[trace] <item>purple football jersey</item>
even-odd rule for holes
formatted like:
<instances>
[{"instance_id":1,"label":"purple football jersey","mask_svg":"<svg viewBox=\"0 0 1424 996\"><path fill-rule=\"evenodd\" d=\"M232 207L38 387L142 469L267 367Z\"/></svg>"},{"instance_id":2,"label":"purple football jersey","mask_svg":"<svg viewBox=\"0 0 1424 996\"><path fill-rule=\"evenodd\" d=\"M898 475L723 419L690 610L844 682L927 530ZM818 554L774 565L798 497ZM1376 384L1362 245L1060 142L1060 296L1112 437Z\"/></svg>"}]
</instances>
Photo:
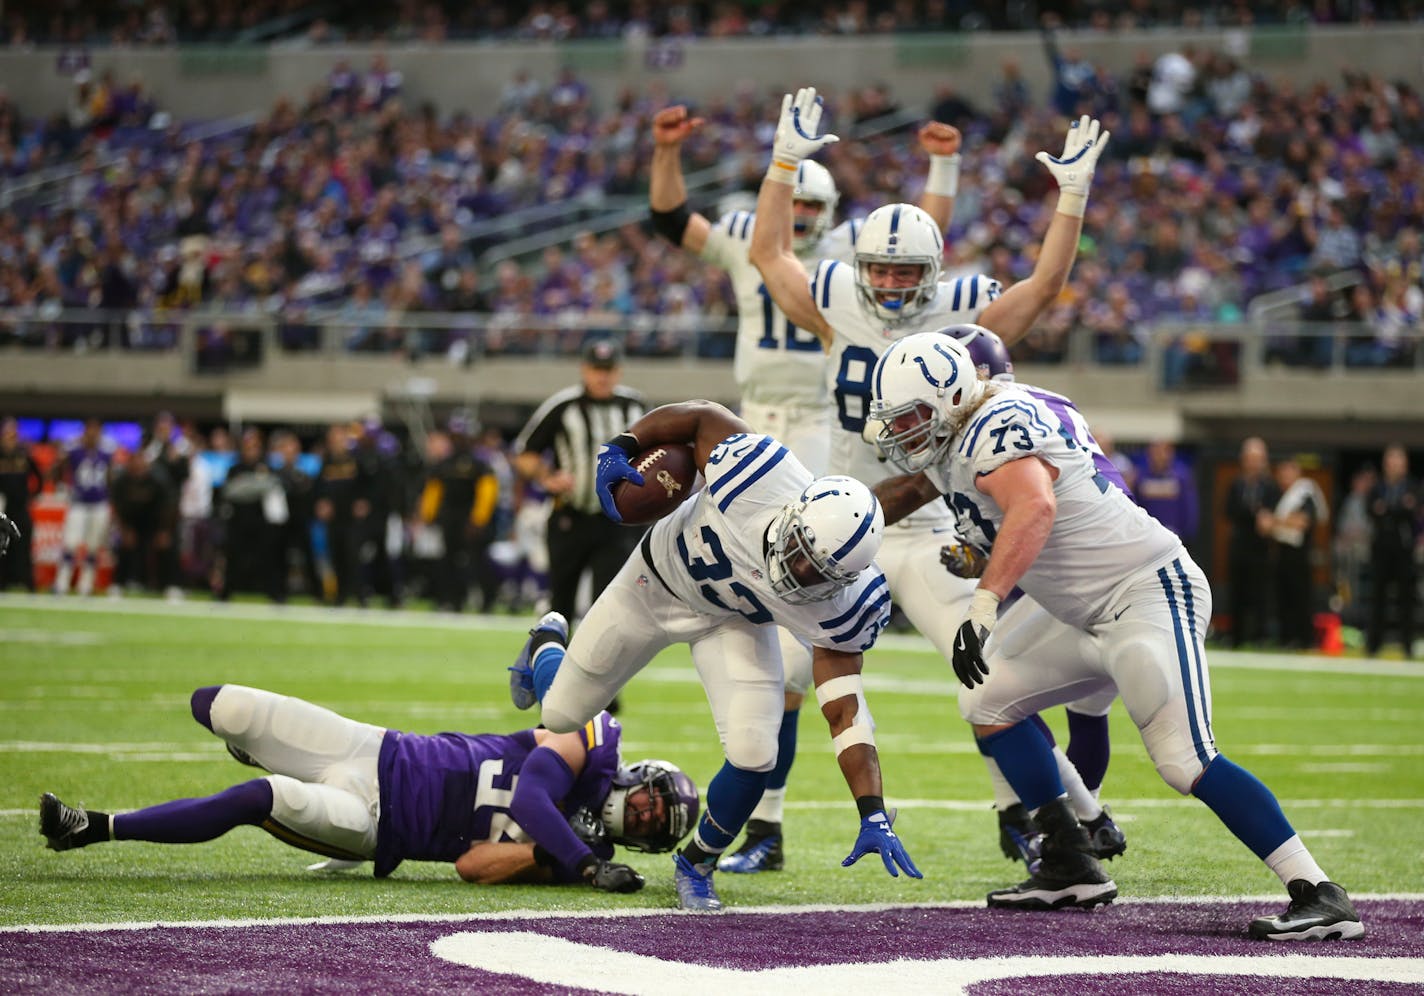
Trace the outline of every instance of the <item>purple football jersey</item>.
<instances>
[{"instance_id":1,"label":"purple football jersey","mask_svg":"<svg viewBox=\"0 0 1424 996\"><path fill-rule=\"evenodd\" d=\"M1092 436L1084 419L1074 404L1069 398L1051 391L1019 384L1020 388L1044 403L1059 419L1063 434L1088 451L1093 458L1098 474L1131 498L1132 493L1119 470L1105 454Z\"/></svg>"},{"instance_id":2,"label":"purple football jersey","mask_svg":"<svg viewBox=\"0 0 1424 996\"><path fill-rule=\"evenodd\" d=\"M109 491L109 473L113 458L111 453L99 448L77 447L67 453L65 459L68 466L73 493L72 502L87 504L101 504L108 501Z\"/></svg>"},{"instance_id":3,"label":"purple football jersey","mask_svg":"<svg viewBox=\"0 0 1424 996\"><path fill-rule=\"evenodd\" d=\"M537 746L534 730L522 730L508 735L447 733L420 736L392 730L385 735L378 762L380 812L374 872L378 876L388 875L403 860L455 861L476 841L528 841L532 838L508 814L522 763ZM580 731L588 751L584 767L564 800L557 800L566 815L585 805L600 809L619 763L620 725L603 712Z\"/></svg>"}]
</instances>

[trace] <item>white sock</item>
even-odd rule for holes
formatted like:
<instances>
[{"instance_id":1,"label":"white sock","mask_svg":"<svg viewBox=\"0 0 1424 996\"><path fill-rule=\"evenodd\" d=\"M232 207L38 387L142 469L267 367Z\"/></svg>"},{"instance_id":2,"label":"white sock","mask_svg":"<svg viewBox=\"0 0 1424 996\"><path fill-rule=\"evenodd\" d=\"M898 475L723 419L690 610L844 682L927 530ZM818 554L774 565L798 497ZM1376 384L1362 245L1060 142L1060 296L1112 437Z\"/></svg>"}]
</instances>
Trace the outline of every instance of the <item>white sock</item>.
<instances>
[{"instance_id":1,"label":"white sock","mask_svg":"<svg viewBox=\"0 0 1424 996\"><path fill-rule=\"evenodd\" d=\"M1020 800L994 759L987 755L981 755L985 761L994 796L996 810L1001 812L1014 805L1019 804Z\"/></svg>"},{"instance_id":2,"label":"white sock","mask_svg":"<svg viewBox=\"0 0 1424 996\"><path fill-rule=\"evenodd\" d=\"M766 788L759 802L749 818L778 824L782 823L786 790L784 786L778 789Z\"/></svg>"},{"instance_id":3,"label":"white sock","mask_svg":"<svg viewBox=\"0 0 1424 996\"><path fill-rule=\"evenodd\" d=\"M1102 807L1093 793L1088 790L1080 774L1062 750L1055 746L1053 752L1062 782L1080 823L1087 823L1101 815Z\"/></svg>"},{"instance_id":4,"label":"white sock","mask_svg":"<svg viewBox=\"0 0 1424 996\"><path fill-rule=\"evenodd\" d=\"M1283 884L1288 886L1291 881L1302 878L1314 885L1329 879L1316 862L1298 835L1294 835L1265 857L1265 863L1279 878Z\"/></svg>"}]
</instances>

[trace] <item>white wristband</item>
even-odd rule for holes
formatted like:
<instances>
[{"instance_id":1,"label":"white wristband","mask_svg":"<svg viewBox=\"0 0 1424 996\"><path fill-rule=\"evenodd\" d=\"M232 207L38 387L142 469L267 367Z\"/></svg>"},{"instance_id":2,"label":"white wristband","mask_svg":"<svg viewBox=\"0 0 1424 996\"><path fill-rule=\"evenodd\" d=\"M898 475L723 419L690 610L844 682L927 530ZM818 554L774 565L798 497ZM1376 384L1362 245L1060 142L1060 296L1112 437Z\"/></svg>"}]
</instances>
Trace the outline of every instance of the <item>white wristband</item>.
<instances>
[{"instance_id":1,"label":"white wristband","mask_svg":"<svg viewBox=\"0 0 1424 996\"><path fill-rule=\"evenodd\" d=\"M1087 194L1068 190L1060 190L1057 206L1057 211L1072 216L1082 218L1085 213L1087 198Z\"/></svg>"},{"instance_id":2,"label":"white wristband","mask_svg":"<svg viewBox=\"0 0 1424 996\"><path fill-rule=\"evenodd\" d=\"M788 162L773 158L767 171L766 178L770 181L795 186L799 169L799 163Z\"/></svg>"},{"instance_id":3,"label":"white wristband","mask_svg":"<svg viewBox=\"0 0 1424 996\"><path fill-rule=\"evenodd\" d=\"M961 155L957 153L949 156L932 155L924 189L926 193L947 197L954 197L957 193Z\"/></svg>"},{"instance_id":4,"label":"white wristband","mask_svg":"<svg viewBox=\"0 0 1424 996\"><path fill-rule=\"evenodd\" d=\"M1000 596L982 586L976 588L971 600L966 619L987 630L992 630L997 619L997 613L1001 600Z\"/></svg>"}]
</instances>

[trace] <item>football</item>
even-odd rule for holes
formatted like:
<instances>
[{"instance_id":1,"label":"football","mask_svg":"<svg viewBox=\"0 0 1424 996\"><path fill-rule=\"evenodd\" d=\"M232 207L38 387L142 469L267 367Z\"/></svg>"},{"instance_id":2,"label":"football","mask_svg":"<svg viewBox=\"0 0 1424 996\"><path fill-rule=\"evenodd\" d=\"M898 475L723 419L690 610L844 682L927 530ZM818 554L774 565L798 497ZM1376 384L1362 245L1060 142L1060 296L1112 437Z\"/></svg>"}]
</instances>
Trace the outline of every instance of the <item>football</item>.
<instances>
[{"instance_id":1,"label":"football","mask_svg":"<svg viewBox=\"0 0 1424 996\"><path fill-rule=\"evenodd\" d=\"M649 448L630 460L631 465L642 474L645 484L638 486L627 480L619 483L612 490L614 502L626 525L647 525L667 515L692 494L697 472L692 446L682 444L669 444Z\"/></svg>"}]
</instances>

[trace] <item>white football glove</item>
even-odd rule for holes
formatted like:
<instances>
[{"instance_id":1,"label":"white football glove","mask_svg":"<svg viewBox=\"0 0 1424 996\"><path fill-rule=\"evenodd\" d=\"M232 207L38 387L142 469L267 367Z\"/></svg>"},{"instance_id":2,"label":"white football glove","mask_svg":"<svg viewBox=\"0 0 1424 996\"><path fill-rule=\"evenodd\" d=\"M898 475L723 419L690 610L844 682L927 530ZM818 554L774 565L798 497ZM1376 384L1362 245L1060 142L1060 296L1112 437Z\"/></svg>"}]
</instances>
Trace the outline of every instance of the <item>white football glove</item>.
<instances>
[{"instance_id":1,"label":"white football glove","mask_svg":"<svg viewBox=\"0 0 1424 996\"><path fill-rule=\"evenodd\" d=\"M1110 132L1100 132L1100 122L1085 115L1069 126L1062 157L1055 157L1046 152L1040 152L1034 157L1052 173L1061 190L1057 210L1080 217L1083 215L1087 197L1097 162L1110 137Z\"/></svg>"},{"instance_id":2,"label":"white football glove","mask_svg":"<svg viewBox=\"0 0 1424 996\"><path fill-rule=\"evenodd\" d=\"M823 104L814 87L800 88L794 97L790 94L784 95L780 117L773 141L772 152L772 163L768 176L780 182L794 185L800 162L840 139L834 134L817 135L823 110Z\"/></svg>"}]
</instances>

